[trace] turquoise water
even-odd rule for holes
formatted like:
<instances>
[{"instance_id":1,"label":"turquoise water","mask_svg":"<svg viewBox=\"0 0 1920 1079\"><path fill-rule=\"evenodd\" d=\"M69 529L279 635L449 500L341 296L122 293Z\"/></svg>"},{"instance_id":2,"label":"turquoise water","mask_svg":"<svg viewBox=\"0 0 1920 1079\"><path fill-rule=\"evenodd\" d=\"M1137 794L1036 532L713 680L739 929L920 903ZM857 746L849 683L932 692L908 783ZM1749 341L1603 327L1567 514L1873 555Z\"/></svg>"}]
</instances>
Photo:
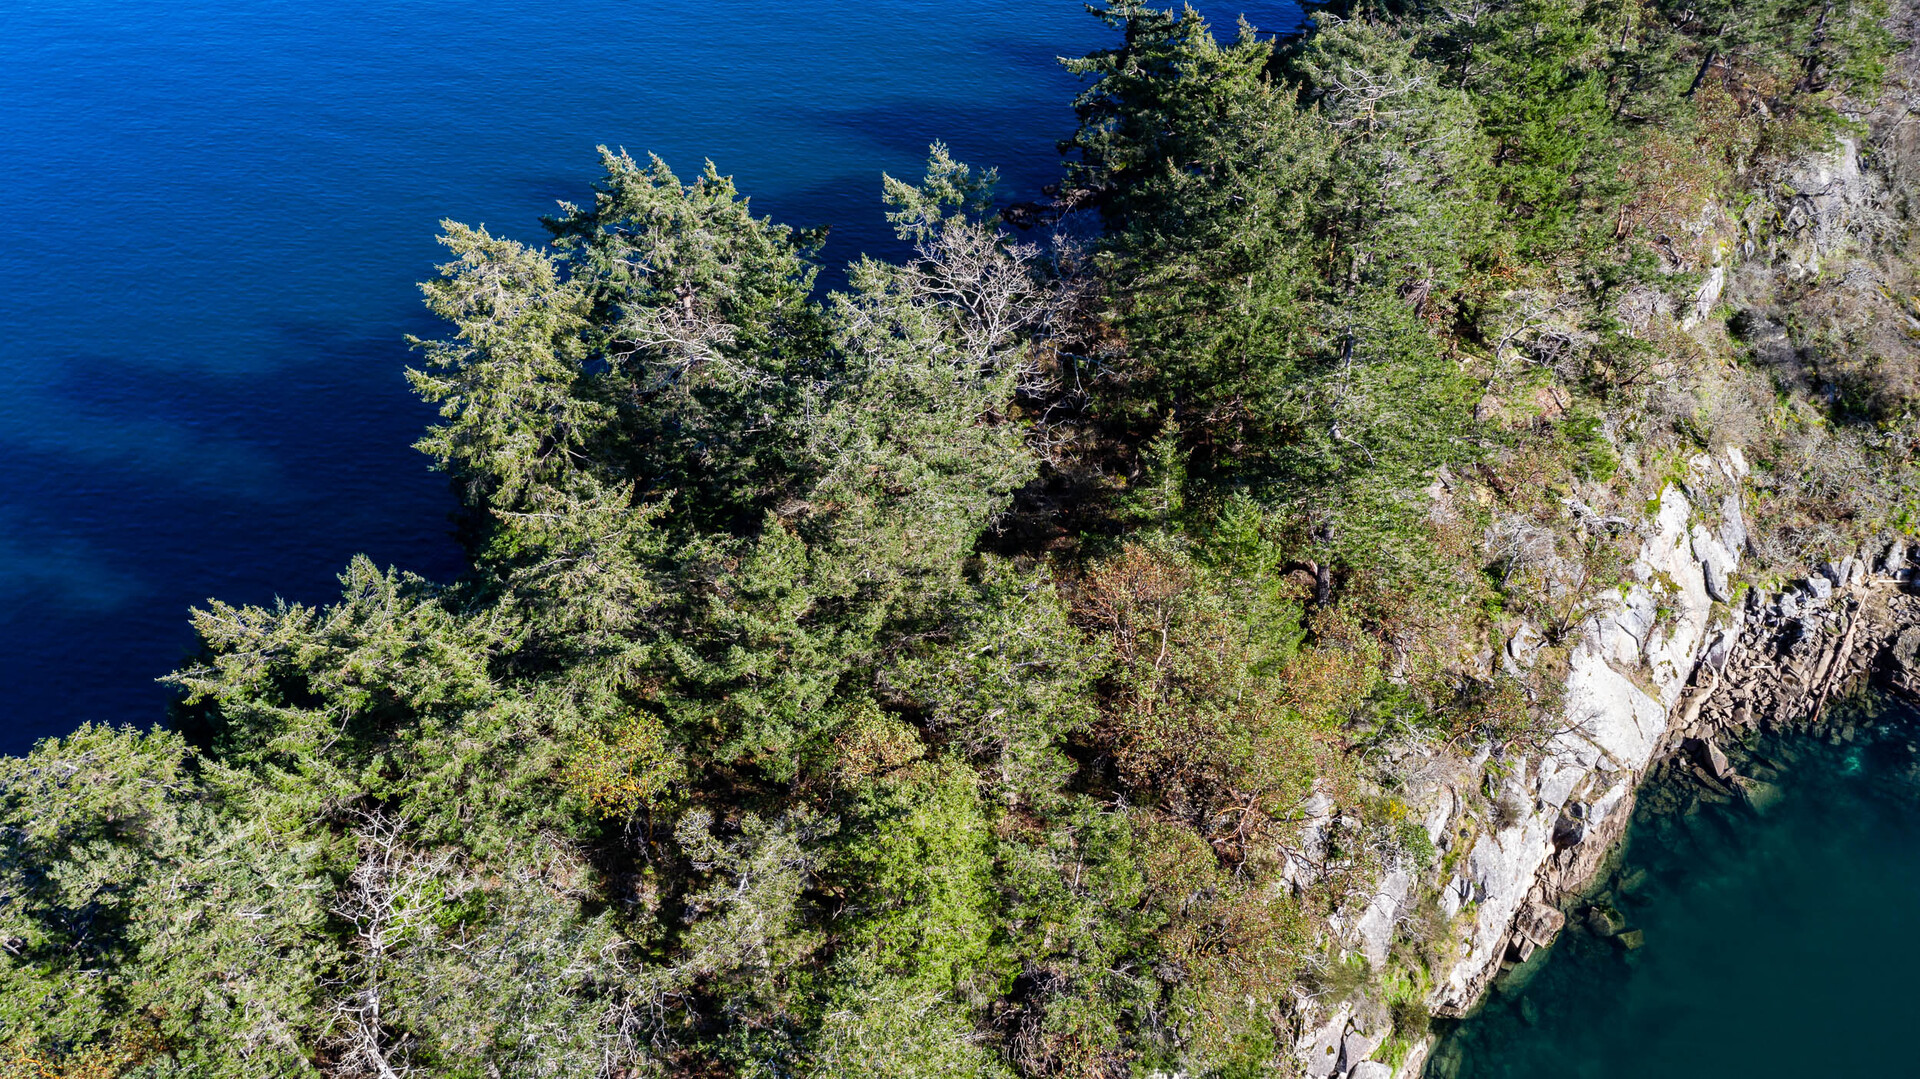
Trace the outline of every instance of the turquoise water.
<instances>
[{"instance_id":1,"label":"turquoise water","mask_svg":"<svg viewBox=\"0 0 1920 1079\"><path fill-rule=\"evenodd\" d=\"M1881 698L1836 715L1836 733L1855 723L1852 741L1770 736L1729 754L1745 774L1773 775L1784 797L1763 815L1743 805L1693 801L1692 790L1667 782L1639 806L1620 868L1603 881L1601 897L1645 935L1636 951L1579 927L1581 910L1523 991L1494 994L1483 1014L1462 1024L1428 1070L1428 1076L1467 1079L1614 1079L1673 1076L1688 1079L1914 1075L1920 942L1920 713ZM1652 803L1677 799L1680 807L1660 812Z\"/></svg>"},{"instance_id":2,"label":"turquoise water","mask_svg":"<svg viewBox=\"0 0 1920 1079\"><path fill-rule=\"evenodd\" d=\"M769 213L795 224L832 226L829 262L891 247L877 200L881 171L914 174L929 141L943 138L966 160L1002 168L1009 198L1030 198L1060 170L1054 141L1070 132L1076 83L1055 62L1111 40L1078 0L823 0L574 0L570 2L290 0L7 0L0 9L0 752L88 720L148 723L160 714L164 695L153 683L191 647L186 608L213 595L239 602L322 601L354 551L438 578L457 571L444 484L408 446L429 418L403 385L404 333L429 333L413 286L434 264L436 221L447 216L533 240L556 199L584 197L598 142L661 154L685 176L709 156ZM1284 31L1300 19L1288 0L1207 1L1204 12Z\"/></svg>"}]
</instances>

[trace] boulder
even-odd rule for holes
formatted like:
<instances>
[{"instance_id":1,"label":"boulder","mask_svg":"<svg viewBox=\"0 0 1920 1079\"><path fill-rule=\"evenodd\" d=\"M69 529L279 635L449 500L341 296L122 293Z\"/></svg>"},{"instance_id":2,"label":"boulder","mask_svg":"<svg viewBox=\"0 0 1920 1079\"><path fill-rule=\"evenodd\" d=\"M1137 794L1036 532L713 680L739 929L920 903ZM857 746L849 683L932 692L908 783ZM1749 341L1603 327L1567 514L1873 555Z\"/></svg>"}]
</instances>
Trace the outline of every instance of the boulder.
<instances>
[{"instance_id":1,"label":"boulder","mask_svg":"<svg viewBox=\"0 0 1920 1079\"><path fill-rule=\"evenodd\" d=\"M1528 904L1516 918L1516 928L1537 945L1549 945L1566 924L1566 916L1560 909L1552 905L1533 901Z\"/></svg>"},{"instance_id":2,"label":"boulder","mask_svg":"<svg viewBox=\"0 0 1920 1079\"><path fill-rule=\"evenodd\" d=\"M1734 653L1738 636L1736 629L1730 626L1717 631L1703 653L1702 662L1710 669L1716 672L1723 672Z\"/></svg>"},{"instance_id":3,"label":"boulder","mask_svg":"<svg viewBox=\"0 0 1920 1079\"><path fill-rule=\"evenodd\" d=\"M1886 576L1892 577L1897 575L1903 570L1907 568L1907 559L1906 546L1904 542L1896 540L1889 545L1882 557L1880 564L1880 571Z\"/></svg>"},{"instance_id":4,"label":"boulder","mask_svg":"<svg viewBox=\"0 0 1920 1079\"><path fill-rule=\"evenodd\" d=\"M1545 966L1552 955L1551 948L1536 948L1526 960L1506 968L1494 979L1493 986L1495 991L1505 996L1514 996L1520 994Z\"/></svg>"},{"instance_id":5,"label":"boulder","mask_svg":"<svg viewBox=\"0 0 1920 1079\"><path fill-rule=\"evenodd\" d=\"M1687 739L1688 747L1705 770L1716 780L1724 780L1733 774L1733 768L1723 751L1709 739Z\"/></svg>"},{"instance_id":6,"label":"boulder","mask_svg":"<svg viewBox=\"0 0 1920 1079\"><path fill-rule=\"evenodd\" d=\"M1384 1039L1380 1035L1364 1032L1357 1029L1348 1032L1343 1042L1341 1066L1349 1070L1366 1061Z\"/></svg>"},{"instance_id":7,"label":"boulder","mask_svg":"<svg viewBox=\"0 0 1920 1079\"><path fill-rule=\"evenodd\" d=\"M1384 1063L1375 1061L1365 1061L1355 1065L1348 1073L1347 1079L1392 1079L1393 1073L1390 1066Z\"/></svg>"},{"instance_id":8,"label":"boulder","mask_svg":"<svg viewBox=\"0 0 1920 1079\"><path fill-rule=\"evenodd\" d=\"M1625 929L1625 919L1618 911L1603 905L1597 905L1589 908L1586 918L1586 924L1589 930L1598 936L1610 938Z\"/></svg>"},{"instance_id":9,"label":"boulder","mask_svg":"<svg viewBox=\"0 0 1920 1079\"><path fill-rule=\"evenodd\" d=\"M1805 587L1810 597L1811 602L1818 604L1824 604L1832 598L1834 581L1825 574L1809 577L1805 583Z\"/></svg>"},{"instance_id":10,"label":"boulder","mask_svg":"<svg viewBox=\"0 0 1920 1079\"><path fill-rule=\"evenodd\" d=\"M1911 673L1920 672L1920 626L1912 626L1905 629L1897 636L1892 647L1892 655L1894 660L1903 670Z\"/></svg>"}]
</instances>

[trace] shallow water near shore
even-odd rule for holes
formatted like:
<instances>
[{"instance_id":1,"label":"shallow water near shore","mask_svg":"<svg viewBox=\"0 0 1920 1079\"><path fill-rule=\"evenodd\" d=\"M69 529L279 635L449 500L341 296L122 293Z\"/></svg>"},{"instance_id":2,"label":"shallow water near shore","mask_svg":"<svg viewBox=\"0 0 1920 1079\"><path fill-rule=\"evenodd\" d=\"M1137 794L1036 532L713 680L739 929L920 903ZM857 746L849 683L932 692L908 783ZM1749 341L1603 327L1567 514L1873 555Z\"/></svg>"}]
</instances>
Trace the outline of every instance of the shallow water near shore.
<instances>
[{"instance_id":1,"label":"shallow water near shore","mask_svg":"<svg viewBox=\"0 0 1920 1079\"><path fill-rule=\"evenodd\" d=\"M1674 1076L1691 1079L1913 1074L1912 1030L1920 989L1920 711L1884 696L1867 696L1831 709L1829 728L1818 735L1760 735L1748 747L1727 746L1737 770L1777 785L1780 799L1763 813L1742 802L1698 798L1699 787L1665 776L1645 787L1617 867L1601 879L1591 902L1615 909L1645 942L1632 949L1587 927L1589 902L1571 908L1568 928L1528 978L1507 974L1481 1013L1449 1030L1425 1072L1432 1079L1609 1079Z\"/></svg>"}]
</instances>

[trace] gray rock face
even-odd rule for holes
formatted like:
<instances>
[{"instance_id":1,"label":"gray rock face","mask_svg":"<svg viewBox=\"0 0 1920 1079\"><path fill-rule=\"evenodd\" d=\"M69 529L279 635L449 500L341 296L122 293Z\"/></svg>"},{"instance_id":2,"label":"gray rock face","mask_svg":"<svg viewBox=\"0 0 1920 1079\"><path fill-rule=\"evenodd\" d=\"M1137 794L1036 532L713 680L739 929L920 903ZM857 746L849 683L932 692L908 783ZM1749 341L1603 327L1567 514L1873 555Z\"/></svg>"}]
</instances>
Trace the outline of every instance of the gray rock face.
<instances>
[{"instance_id":1,"label":"gray rock face","mask_svg":"<svg viewBox=\"0 0 1920 1079\"><path fill-rule=\"evenodd\" d=\"M1730 581L1747 538L1736 498L1730 512L1723 505L1720 535L1692 523L1692 506L1682 491L1672 486L1662 492L1656 519L1645 529L1630 583L1616 590L1584 624L1572 653L1563 701L1563 728L1536 762L1520 762L1508 778L1512 803L1530 807L1503 827L1487 827L1475 840L1454 883L1442 890L1441 909L1452 916L1468 897L1478 901L1459 960L1439 980L1429 1002L1442 1009L1463 1010L1512 946L1518 917L1535 910L1529 897L1546 861L1572 844L1585 844L1593 828L1629 806L1635 781L1667 734L1673 710L1715 630L1715 599L1730 596ZM1745 461L1729 453L1726 466L1711 463L1715 471L1745 474ZM1522 938L1542 946L1557 928L1536 934L1522 931Z\"/></svg>"},{"instance_id":2,"label":"gray rock face","mask_svg":"<svg viewBox=\"0 0 1920 1079\"><path fill-rule=\"evenodd\" d=\"M1717 532L1717 537L1727 550L1737 556L1747 548L1749 536L1743 515L1741 502L1738 495L1730 493L1723 498L1720 507L1723 520Z\"/></svg>"},{"instance_id":3,"label":"gray rock face","mask_svg":"<svg viewBox=\"0 0 1920 1079\"><path fill-rule=\"evenodd\" d=\"M1342 1005L1318 1030L1313 1033L1303 1055L1306 1073L1312 1079L1328 1079L1339 1071L1344 1038L1351 1013L1350 1006Z\"/></svg>"},{"instance_id":4,"label":"gray rock face","mask_svg":"<svg viewBox=\"0 0 1920 1079\"><path fill-rule=\"evenodd\" d=\"M1689 329L1709 318L1722 293L1727 281L1726 267L1716 264L1711 269L1695 296L1686 316L1682 321L1682 329Z\"/></svg>"},{"instance_id":5,"label":"gray rock face","mask_svg":"<svg viewBox=\"0 0 1920 1079\"><path fill-rule=\"evenodd\" d=\"M1364 1032L1357 1028L1349 1031L1343 1043L1342 1052L1342 1067L1348 1070L1350 1077L1352 1069L1365 1062L1384 1039L1380 1034Z\"/></svg>"},{"instance_id":6,"label":"gray rock face","mask_svg":"<svg viewBox=\"0 0 1920 1079\"><path fill-rule=\"evenodd\" d=\"M1412 875L1405 867L1395 866L1384 873L1378 891L1356 924L1355 931L1360 940L1362 951L1376 970L1384 968L1393 936L1393 931L1400 908L1412 883Z\"/></svg>"},{"instance_id":7,"label":"gray rock face","mask_svg":"<svg viewBox=\"0 0 1920 1079\"><path fill-rule=\"evenodd\" d=\"M1577 845L1584 840L1587 832L1587 822L1582 815L1577 815L1563 810L1562 816L1556 821L1552 838L1556 848L1563 849ZM1569 810L1578 805L1576 802Z\"/></svg>"},{"instance_id":8,"label":"gray rock face","mask_svg":"<svg viewBox=\"0 0 1920 1079\"><path fill-rule=\"evenodd\" d=\"M1623 826L1639 776L1671 736L1678 706L1699 663L1724 672L1744 618L1776 618L1761 601L1731 611L1732 584L1750 539L1737 493L1728 493L1749 471L1744 457L1730 448L1723 458L1702 456L1691 462L1685 491L1673 485L1662 490L1654 520L1636 526L1641 546L1623 585L1594 598L1568 657L1560 727L1541 752L1503 757L1496 788L1483 791L1487 750L1471 758L1433 754L1416 775L1405 799L1437 848L1447 852L1455 874L1440 887L1439 910L1459 933L1453 966L1439 970L1427 1004L1451 1015L1466 1010L1507 960L1522 960L1499 977L1504 992L1543 964L1567 917L1548 899L1588 873ZM1429 1041L1418 1044L1398 1072L1365 1058L1376 1050L1388 1024L1358 1020L1350 1003L1327 1009L1308 1000L1295 1056L1310 1079L1413 1079L1423 1066L1439 1079L1460 1062ZM1404 867L1386 872L1364 906L1341 915L1346 941L1378 967L1385 963L1416 874ZM1525 626L1481 656L1482 666L1521 668L1534 658L1538 635ZM1627 947L1640 938L1609 908L1579 918ZM1701 772L1730 787L1744 783L1716 748L1700 747ZM1333 804L1319 796L1307 809L1306 845L1319 843ZM1717 526L1696 523L1692 500L1719 499ZM1571 499L1568 506L1591 527L1600 523L1591 508ZM1749 802L1766 803L1766 784L1740 789ZM1832 596L1832 581L1822 576L1805 594ZM1483 793L1503 809L1496 815L1477 808ZM1912 652L1920 665L1919 632Z\"/></svg>"},{"instance_id":9,"label":"gray rock face","mask_svg":"<svg viewBox=\"0 0 1920 1079\"><path fill-rule=\"evenodd\" d=\"M1782 218L1782 230L1788 238L1782 253L1790 270L1805 277L1819 274L1824 258L1847 243L1853 224L1873 199L1873 186L1860 166L1858 139L1848 137L1837 140L1836 149L1829 153L1809 156L1801 161L1789 176L1790 189L1796 193Z\"/></svg>"}]
</instances>

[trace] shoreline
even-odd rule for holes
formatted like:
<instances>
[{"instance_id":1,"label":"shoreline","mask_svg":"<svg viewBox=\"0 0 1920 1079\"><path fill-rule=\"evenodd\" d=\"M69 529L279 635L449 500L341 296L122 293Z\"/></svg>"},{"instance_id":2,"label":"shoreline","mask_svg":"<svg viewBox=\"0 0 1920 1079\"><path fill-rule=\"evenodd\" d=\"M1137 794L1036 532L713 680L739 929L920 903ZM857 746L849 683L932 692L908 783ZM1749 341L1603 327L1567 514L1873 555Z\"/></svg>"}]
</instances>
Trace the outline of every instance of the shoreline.
<instances>
[{"instance_id":1,"label":"shoreline","mask_svg":"<svg viewBox=\"0 0 1920 1079\"><path fill-rule=\"evenodd\" d=\"M1920 574L1907 565L1905 541L1893 541L1870 566L1859 554L1770 596L1747 592L1742 632L1726 649L1704 648L1664 735L1627 796L1574 834L1562 821L1559 839L1573 838L1539 871L1526 908L1509 921L1509 951L1485 971L1462 1003L1439 1017L1469 1019L1484 1006L1497 980L1515 971L1523 978L1530 959L1554 943L1569 921L1581 913L1607 867L1617 859L1634 812L1650 783L1678 780L1673 793L1693 788L1701 797L1742 800L1757 812L1765 812L1781 795L1767 777L1742 773L1722 747L1758 732L1852 742L1855 725L1829 725L1828 706L1871 686L1920 702ZM1435 1079L1453 1074L1434 1053L1442 1040L1430 1034L1394 1075L1411 1079L1423 1075L1430 1060L1440 1066ZM1655 811L1678 810L1680 801Z\"/></svg>"},{"instance_id":2,"label":"shoreline","mask_svg":"<svg viewBox=\"0 0 1920 1079\"><path fill-rule=\"evenodd\" d=\"M1551 946L1619 848L1646 782L1668 766L1686 769L1720 797L1741 797L1761 809L1779 794L1765 779L1736 773L1718 745L1751 728L1817 730L1827 704L1880 674L1893 691L1915 696L1920 679L1920 572L1910 567L1905 541L1888 541L1770 594L1730 585L1748 541L1741 494L1748 469L1737 447L1720 454L1693 458L1685 482L1664 489L1627 580L1607 593L1584 621L1569 660L1562 726L1544 744L1492 763L1485 750L1471 759L1434 751L1419 760L1403 796L1441 855L1438 897L1431 894L1435 871L1389 867L1366 907L1335 920L1350 945L1378 973L1437 903L1453 960L1437 968L1424 1005L1435 1019L1462 1019L1478 1011L1497 979ZM1387 1039L1399 1036L1376 989L1332 1005L1303 997L1295 1053L1309 1079L1418 1079L1440 1041L1429 1031L1391 1051ZM1517 632L1499 662L1530 663L1525 631ZM1310 855L1334 809L1328 804L1306 830Z\"/></svg>"}]
</instances>

